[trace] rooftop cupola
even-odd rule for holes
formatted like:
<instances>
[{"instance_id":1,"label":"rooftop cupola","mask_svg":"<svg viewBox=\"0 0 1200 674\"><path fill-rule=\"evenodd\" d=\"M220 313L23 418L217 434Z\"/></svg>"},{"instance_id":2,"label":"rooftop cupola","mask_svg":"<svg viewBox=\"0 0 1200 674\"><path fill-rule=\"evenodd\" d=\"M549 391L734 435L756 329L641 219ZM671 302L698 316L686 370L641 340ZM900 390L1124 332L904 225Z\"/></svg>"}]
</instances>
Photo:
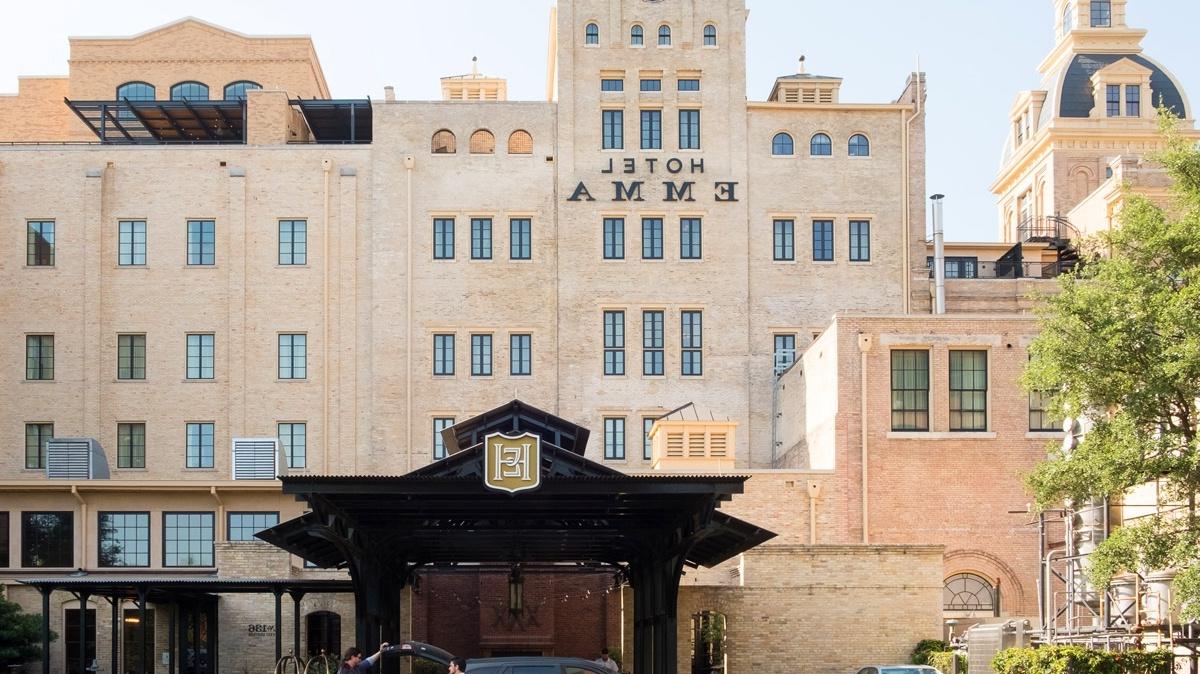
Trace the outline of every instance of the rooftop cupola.
<instances>
[{"instance_id":1,"label":"rooftop cupola","mask_svg":"<svg viewBox=\"0 0 1200 674\"><path fill-rule=\"evenodd\" d=\"M445 77L441 78L442 100L487 101L507 101L507 82L505 78L489 77L480 73L478 67L478 57L472 57L472 72L468 74Z\"/></svg>"},{"instance_id":2,"label":"rooftop cupola","mask_svg":"<svg viewBox=\"0 0 1200 674\"><path fill-rule=\"evenodd\" d=\"M839 100L839 92L842 78L810 74L806 72L805 56L799 58L799 72L778 77L767 100L771 102L814 104L837 104Z\"/></svg>"}]
</instances>

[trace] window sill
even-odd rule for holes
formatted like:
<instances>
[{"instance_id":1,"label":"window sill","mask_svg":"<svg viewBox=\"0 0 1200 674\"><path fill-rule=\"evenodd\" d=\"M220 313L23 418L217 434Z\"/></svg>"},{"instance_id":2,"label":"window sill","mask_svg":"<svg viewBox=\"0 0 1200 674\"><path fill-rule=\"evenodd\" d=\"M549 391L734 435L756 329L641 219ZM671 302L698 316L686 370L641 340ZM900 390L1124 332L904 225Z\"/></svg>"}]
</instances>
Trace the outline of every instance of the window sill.
<instances>
[{"instance_id":1,"label":"window sill","mask_svg":"<svg viewBox=\"0 0 1200 674\"><path fill-rule=\"evenodd\" d=\"M771 263L778 265L794 265L798 262L793 259L787 260L789 259L773 259Z\"/></svg>"},{"instance_id":2,"label":"window sill","mask_svg":"<svg viewBox=\"0 0 1200 674\"><path fill-rule=\"evenodd\" d=\"M146 384L149 380L146 378L135 379L131 378L119 378L111 380L111 383L118 384Z\"/></svg>"},{"instance_id":3,"label":"window sill","mask_svg":"<svg viewBox=\"0 0 1200 674\"><path fill-rule=\"evenodd\" d=\"M200 467L184 467L185 472L192 473L213 473L217 472L215 467L204 468Z\"/></svg>"},{"instance_id":4,"label":"window sill","mask_svg":"<svg viewBox=\"0 0 1200 674\"><path fill-rule=\"evenodd\" d=\"M113 470L120 472L135 473L144 473L149 471L145 468L131 468L127 467L123 468L122 467L118 467Z\"/></svg>"},{"instance_id":5,"label":"window sill","mask_svg":"<svg viewBox=\"0 0 1200 674\"><path fill-rule=\"evenodd\" d=\"M114 266L115 269L123 270L128 269L138 269L145 270L151 268L147 265L121 265L119 264Z\"/></svg>"},{"instance_id":6,"label":"window sill","mask_svg":"<svg viewBox=\"0 0 1200 674\"><path fill-rule=\"evenodd\" d=\"M184 269L219 269L220 267L215 264L208 265L200 264L187 264L182 267Z\"/></svg>"},{"instance_id":7,"label":"window sill","mask_svg":"<svg viewBox=\"0 0 1200 674\"><path fill-rule=\"evenodd\" d=\"M1053 431L1030 431L1026 432L1024 437L1027 439L1052 439L1059 440L1065 437L1064 431L1055 430Z\"/></svg>"},{"instance_id":8,"label":"window sill","mask_svg":"<svg viewBox=\"0 0 1200 674\"><path fill-rule=\"evenodd\" d=\"M308 383L310 380L307 378L277 378L275 383Z\"/></svg>"},{"instance_id":9,"label":"window sill","mask_svg":"<svg viewBox=\"0 0 1200 674\"><path fill-rule=\"evenodd\" d=\"M996 439L996 432L941 432L919 431L889 431L886 437L890 440L980 440Z\"/></svg>"},{"instance_id":10,"label":"window sill","mask_svg":"<svg viewBox=\"0 0 1200 674\"><path fill-rule=\"evenodd\" d=\"M837 264L837 260L812 260L812 264L816 265L825 266L833 266Z\"/></svg>"},{"instance_id":11,"label":"window sill","mask_svg":"<svg viewBox=\"0 0 1200 674\"><path fill-rule=\"evenodd\" d=\"M185 378L180 382L190 384L194 383L201 384L213 384L219 382L214 378Z\"/></svg>"},{"instance_id":12,"label":"window sill","mask_svg":"<svg viewBox=\"0 0 1200 674\"><path fill-rule=\"evenodd\" d=\"M870 266L873 262L870 260L852 260L848 262L850 266Z\"/></svg>"},{"instance_id":13,"label":"window sill","mask_svg":"<svg viewBox=\"0 0 1200 674\"><path fill-rule=\"evenodd\" d=\"M303 264L280 264L278 263L274 266L278 269L288 269L305 268L309 268L309 265L307 263Z\"/></svg>"},{"instance_id":14,"label":"window sill","mask_svg":"<svg viewBox=\"0 0 1200 674\"><path fill-rule=\"evenodd\" d=\"M26 269L39 269L52 270L56 269L56 265L31 265L27 264L23 266Z\"/></svg>"},{"instance_id":15,"label":"window sill","mask_svg":"<svg viewBox=\"0 0 1200 674\"><path fill-rule=\"evenodd\" d=\"M20 383L31 384L51 384L55 383L56 379L23 379Z\"/></svg>"}]
</instances>

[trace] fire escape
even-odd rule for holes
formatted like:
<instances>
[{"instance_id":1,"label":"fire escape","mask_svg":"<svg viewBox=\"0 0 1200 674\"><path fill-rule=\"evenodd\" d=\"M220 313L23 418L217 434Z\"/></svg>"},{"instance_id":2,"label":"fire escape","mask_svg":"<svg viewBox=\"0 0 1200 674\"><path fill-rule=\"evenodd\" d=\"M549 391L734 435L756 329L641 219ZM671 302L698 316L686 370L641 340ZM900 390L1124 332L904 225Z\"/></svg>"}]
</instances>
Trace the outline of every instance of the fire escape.
<instances>
[{"instance_id":1,"label":"fire escape","mask_svg":"<svg viewBox=\"0 0 1200 674\"><path fill-rule=\"evenodd\" d=\"M995 262L995 278L1038 278L1047 279L1054 278L1073 269L1079 262L1079 252L1075 244L1080 237L1078 232L1067 219L1059 216L1043 216L1027 218L1019 224L1017 230L1017 243ZM1043 262L1040 258L1036 261L1025 262L1023 255L1023 247L1027 244L1044 243L1055 252L1055 261Z\"/></svg>"}]
</instances>

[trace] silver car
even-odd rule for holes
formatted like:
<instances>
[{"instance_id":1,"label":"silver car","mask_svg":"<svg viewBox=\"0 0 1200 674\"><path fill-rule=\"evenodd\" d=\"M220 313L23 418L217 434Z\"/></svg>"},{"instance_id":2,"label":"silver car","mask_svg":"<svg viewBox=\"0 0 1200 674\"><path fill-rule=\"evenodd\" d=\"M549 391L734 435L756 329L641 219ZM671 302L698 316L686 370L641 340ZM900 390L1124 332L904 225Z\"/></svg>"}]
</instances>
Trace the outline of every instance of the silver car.
<instances>
[{"instance_id":1,"label":"silver car","mask_svg":"<svg viewBox=\"0 0 1200 674\"><path fill-rule=\"evenodd\" d=\"M856 674L941 674L936 668L924 665L871 665L860 668Z\"/></svg>"}]
</instances>

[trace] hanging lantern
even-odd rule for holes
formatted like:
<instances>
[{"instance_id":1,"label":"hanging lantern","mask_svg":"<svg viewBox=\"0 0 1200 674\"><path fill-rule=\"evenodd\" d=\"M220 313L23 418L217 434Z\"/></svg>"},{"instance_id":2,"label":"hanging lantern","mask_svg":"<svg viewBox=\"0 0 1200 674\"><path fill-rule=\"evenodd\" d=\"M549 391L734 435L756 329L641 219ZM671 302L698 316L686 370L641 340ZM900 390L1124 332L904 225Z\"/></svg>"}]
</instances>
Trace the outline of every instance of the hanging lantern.
<instances>
[{"instance_id":1,"label":"hanging lantern","mask_svg":"<svg viewBox=\"0 0 1200 674\"><path fill-rule=\"evenodd\" d=\"M509 610L511 614L516 615L520 614L523 610L523 579L519 565L514 564L511 569L508 581L508 587L509 593L508 598Z\"/></svg>"}]
</instances>

